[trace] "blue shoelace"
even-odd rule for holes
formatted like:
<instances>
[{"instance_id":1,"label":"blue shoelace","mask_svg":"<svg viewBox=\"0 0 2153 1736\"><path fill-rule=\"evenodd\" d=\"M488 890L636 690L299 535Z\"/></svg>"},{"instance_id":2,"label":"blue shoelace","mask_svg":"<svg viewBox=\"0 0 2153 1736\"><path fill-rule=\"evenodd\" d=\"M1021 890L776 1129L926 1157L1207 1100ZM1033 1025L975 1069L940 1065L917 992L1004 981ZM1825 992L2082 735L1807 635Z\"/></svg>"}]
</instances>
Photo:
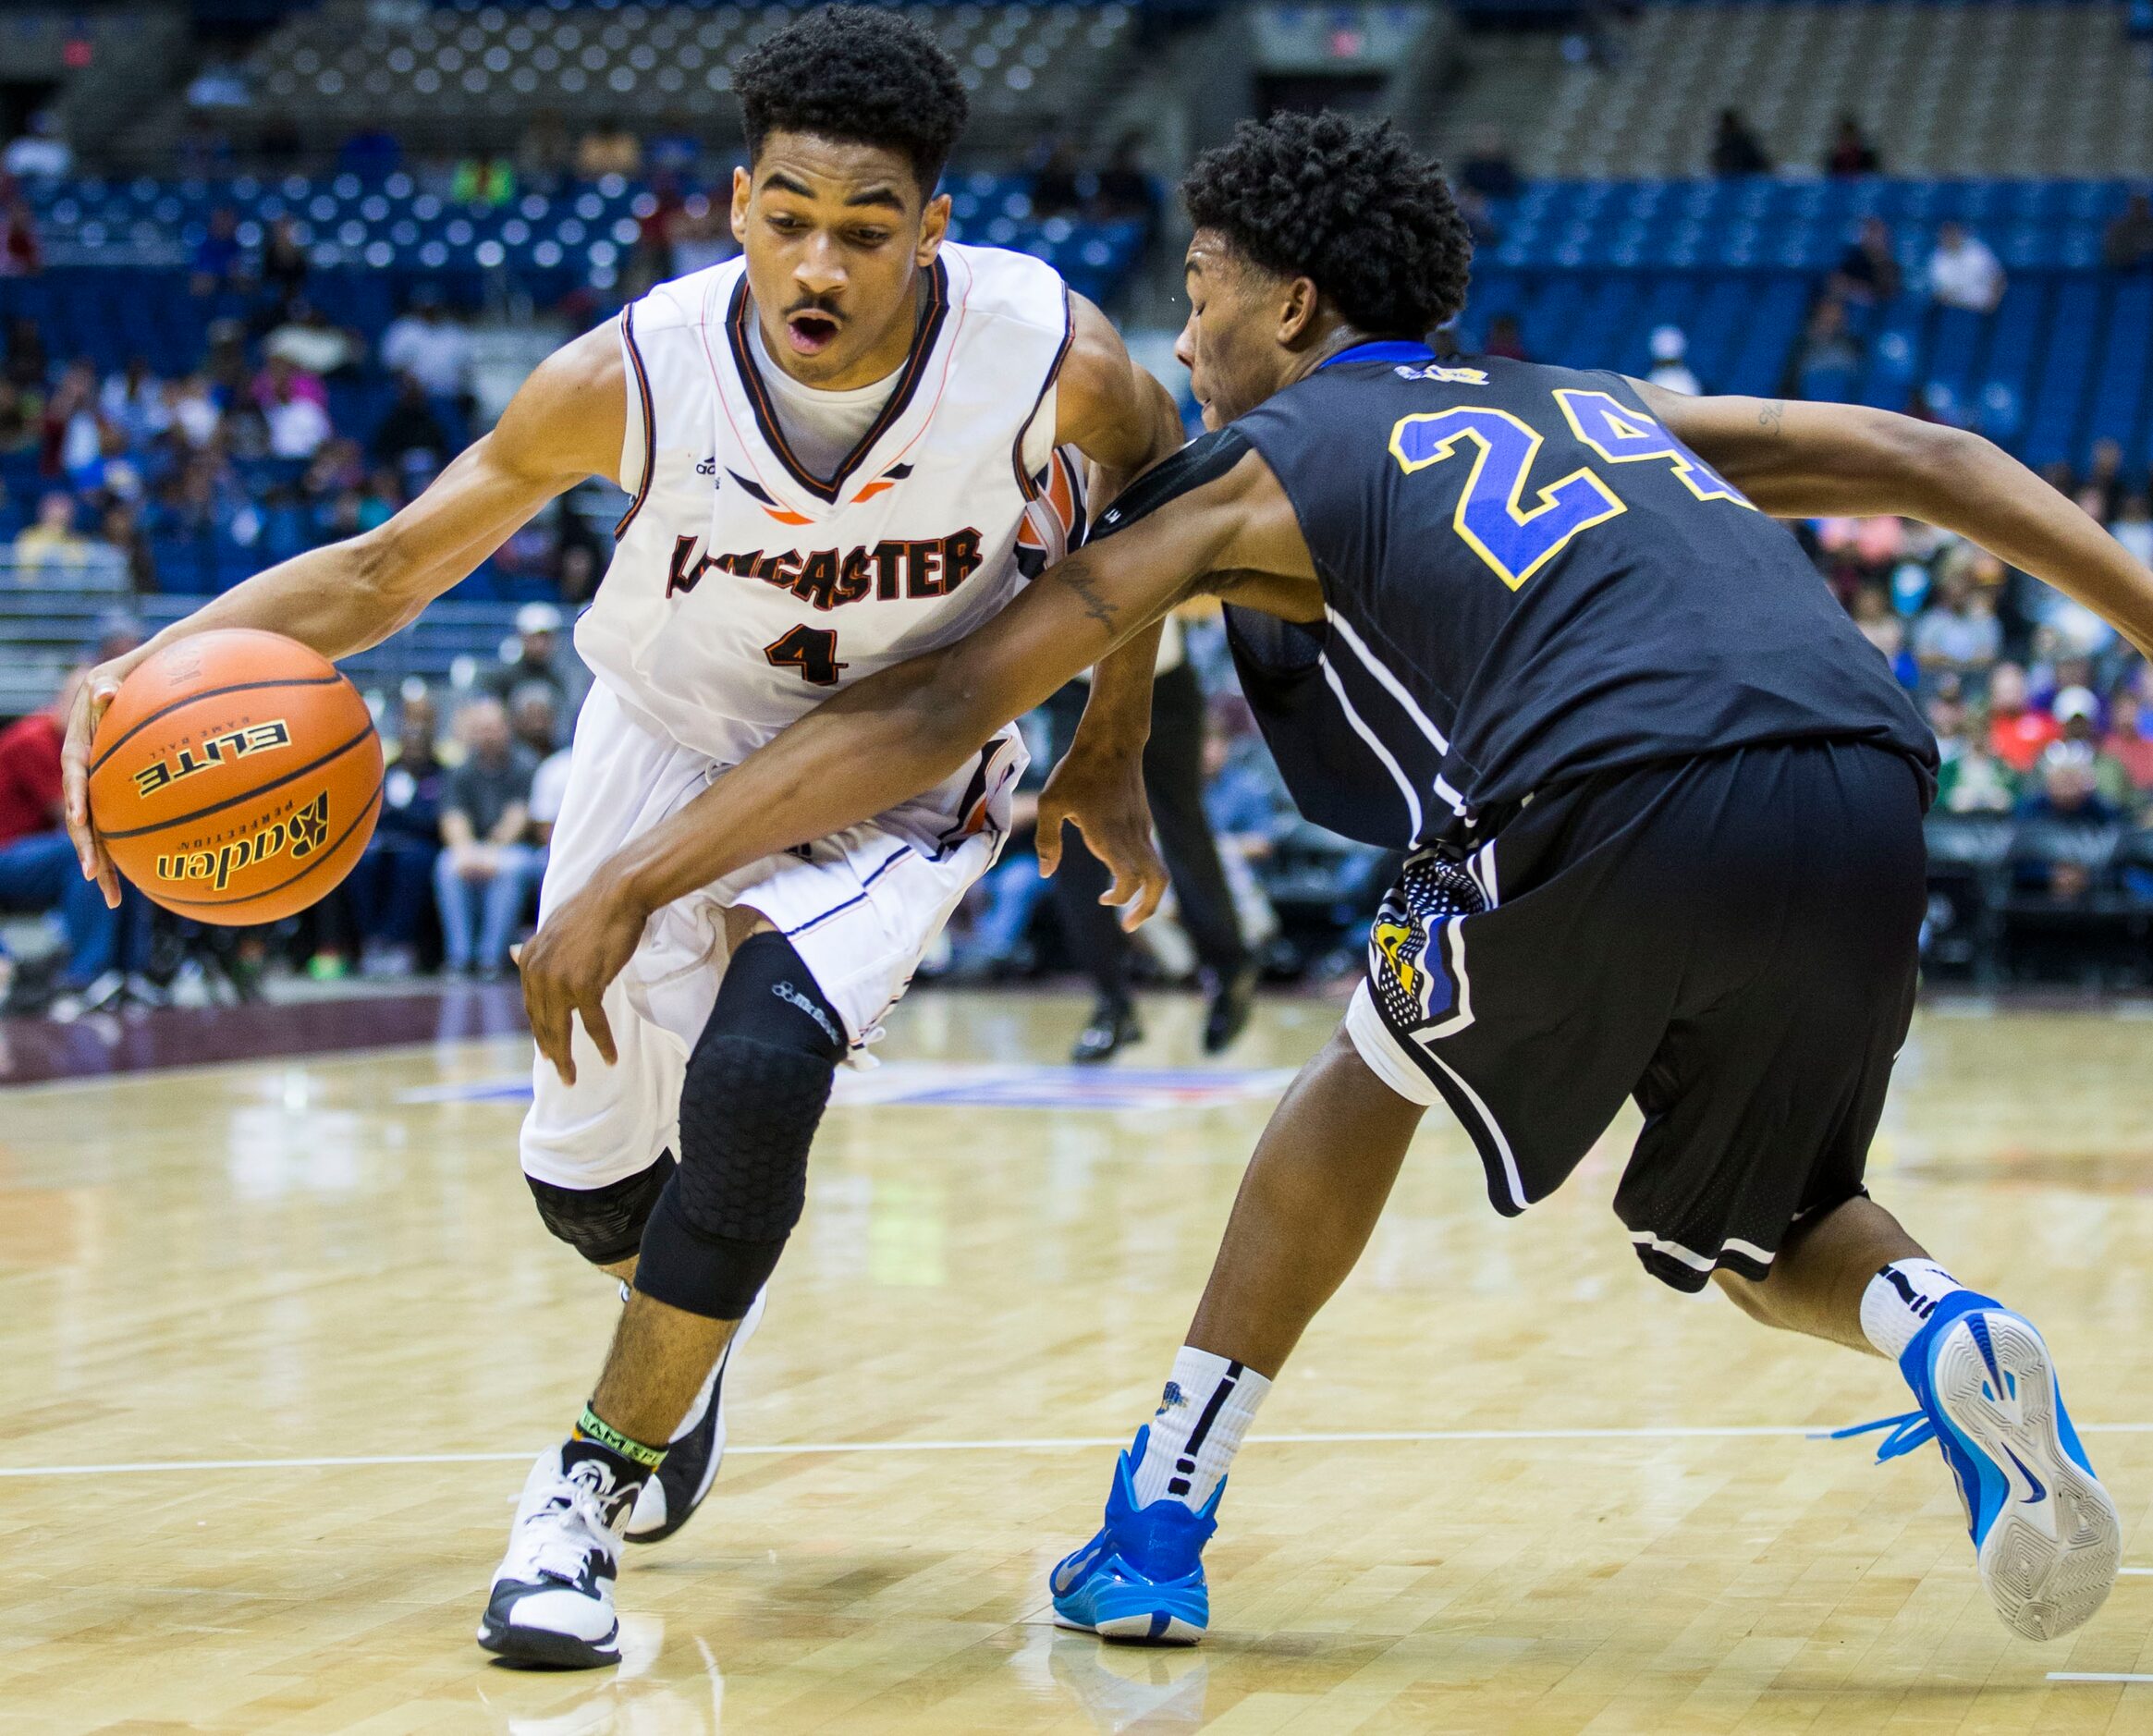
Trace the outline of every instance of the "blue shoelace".
<instances>
[{"instance_id":1,"label":"blue shoelace","mask_svg":"<svg viewBox=\"0 0 2153 1736\"><path fill-rule=\"evenodd\" d=\"M1848 1438L1887 1428L1892 1431L1878 1447L1876 1461L1879 1463L1914 1451L1936 1438L1936 1426L1924 1411L1916 1411L1829 1432L1825 1437L1835 1440Z\"/></svg>"}]
</instances>

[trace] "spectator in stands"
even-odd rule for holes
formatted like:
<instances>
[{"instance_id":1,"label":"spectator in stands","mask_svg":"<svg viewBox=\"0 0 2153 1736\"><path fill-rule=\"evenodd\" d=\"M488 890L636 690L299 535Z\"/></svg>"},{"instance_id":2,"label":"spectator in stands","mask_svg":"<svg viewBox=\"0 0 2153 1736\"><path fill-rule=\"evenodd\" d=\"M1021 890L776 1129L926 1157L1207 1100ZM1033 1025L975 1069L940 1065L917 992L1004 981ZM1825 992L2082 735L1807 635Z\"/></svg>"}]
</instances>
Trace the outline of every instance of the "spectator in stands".
<instances>
[{"instance_id":1,"label":"spectator in stands","mask_svg":"<svg viewBox=\"0 0 2153 1736\"><path fill-rule=\"evenodd\" d=\"M2102 523L2116 515L2124 491L2122 445L2112 436L2103 436L2095 440L2090 450L2087 472L2078 496L2082 507Z\"/></svg>"},{"instance_id":2,"label":"spectator in stands","mask_svg":"<svg viewBox=\"0 0 2153 1736\"><path fill-rule=\"evenodd\" d=\"M729 227L729 210L700 192L688 195L667 232L669 255L667 275L673 277L683 276L729 259L739 251Z\"/></svg>"},{"instance_id":3,"label":"spectator in stands","mask_svg":"<svg viewBox=\"0 0 2153 1736\"><path fill-rule=\"evenodd\" d=\"M2144 493L2134 493L2125 496L2115 517L2109 524L2110 533L2143 565L2153 566L2153 504Z\"/></svg>"},{"instance_id":4,"label":"spectator in stands","mask_svg":"<svg viewBox=\"0 0 2153 1736\"><path fill-rule=\"evenodd\" d=\"M1458 173L1458 184L1487 200L1508 199L1518 195L1522 177L1498 128L1485 125L1475 128Z\"/></svg>"},{"instance_id":5,"label":"spectator in stands","mask_svg":"<svg viewBox=\"0 0 2153 1736\"><path fill-rule=\"evenodd\" d=\"M1954 681L1940 686L1928 709L1928 719L1939 749L1938 809L1952 813L2009 813L2018 801L2015 775L1984 747Z\"/></svg>"},{"instance_id":6,"label":"spectator in stands","mask_svg":"<svg viewBox=\"0 0 2153 1736\"><path fill-rule=\"evenodd\" d=\"M1040 218L1075 214L1084 202L1079 163L1073 141L1057 131L1049 139L1033 165L1028 189L1033 215Z\"/></svg>"},{"instance_id":7,"label":"spectator in stands","mask_svg":"<svg viewBox=\"0 0 2153 1736\"><path fill-rule=\"evenodd\" d=\"M1882 585L1864 584L1855 593L1851 614L1856 627L1893 667L1894 673L1904 684L1913 685L1914 665L1907 653L1905 622L1892 610L1888 593Z\"/></svg>"},{"instance_id":8,"label":"spectator in stands","mask_svg":"<svg viewBox=\"0 0 2153 1736\"><path fill-rule=\"evenodd\" d=\"M139 594L153 593L158 589L153 554L137 505L129 499L113 498L104 507L99 521L98 542L117 551L125 562L130 588Z\"/></svg>"},{"instance_id":9,"label":"spectator in stands","mask_svg":"<svg viewBox=\"0 0 2153 1736\"><path fill-rule=\"evenodd\" d=\"M1994 310L2004 293L2005 278L2002 266L1990 248L1959 223L1947 221L1939 226L1927 271L1931 298L1940 306L1987 313Z\"/></svg>"},{"instance_id":10,"label":"spectator in stands","mask_svg":"<svg viewBox=\"0 0 2153 1736\"><path fill-rule=\"evenodd\" d=\"M2096 752L2086 742L2058 740L2041 752L2036 788L2021 801L2017 813L2021 821L2055 823L2073 827L2099 828L2116 824L2122 816L2099 791ZM2061 853L2047 861L2030 857L2016 862L2015 878L2022 888L2045 891L2059 901L2078 901L2090 889L2091 878L2086 863L2073 854Z\"/></svg>"},{"instance_id":11,"label":"spectator in stands","mask_svg":"<svg viewBox=\"0 0 2153 1736\"><path fill-rule=\"evenodd\" d=\"M1772 166L1768 154L1738 109L1728 107L1719 112L1709 158L1711 172L1719 177L1739 177L1769 174Z\"/></svg>"},{"instance_id":12,"label":"spectator in stands","mask_svg":"<svg viewBox=\"0 0 2153 1736\"><path fill-rule=\"evenodd\" d=\"M642 146L639 137L617 117L587 131L579 143L576 161L577 173L584 179L597 179L609 175L634 177L642 167Z\"/></svg>"},{"instance_id":13,"label":"spectator in stands","mask_svg":"<svg viewBox=\"0 0 2153 1736\"><path fill-rule=\"evenodd\" d=\"M2091 756L2097 793L2115 813L2125 814L2132 809L2135 796L2128 768L2118 759L2107 753L2099 724L2100 705L2093 691L2082 685L2071 685L2059 690L2050 707L2061 729L2060 745L2082 747Z\"/></svg>"},{"instance_id":14,"label":"spectator in stands","mask_svg":"<svg viewBox=\"0 0 2153 1736\"><path fill-rule=\"evenodd\" d=\"M1947 559L1939 581L1936 601L1914 621L1910 647L1924 677L1932 681L1946 674L1968 678L1994 664L2001 651L2001 631L1991 594L1974 586L1968 561Z\"/></svg>"},{"instance_id":15,"label":"spectator in stands","mask_svg":"<svg viewBox=\"0 0 2153 1736\"><path fill-rule=\"evenodd\" d=\"M561 747L558 690L543 680L519 682L509 697L508 707L512 731L518 742L528 750L542 765Z\"/></svg>"},{"instance_id":16,"label":"spectator in stands","mask_svg":"<svg viewBox=\"0 0 2153 1736\"><path fill-rule=\"evenodd\" d=\"M399 375L398 396L373 434L370 449L377 461L400 473L415 456L422 460L422 468L432 469L447 458L448 437L422 383L409 373Z\"/></svg>"},{"instance_id":17,"label":"spectator in stands","mask_svg":"<svg viewBox=\"0 0 2153 1736\"><path fill-rule=\"evenodd\" d=\"M416 378L444 426L453 436L466 425L469 413L472 346L469 331L447 312L439 290L429 284L414 292L409 311L387 328L381 340L380 360L386 370Z\"/></svg>"},{"instance_id":18,"label":"spectator in stands","mask_svg":"<svg viewBox=\"0 0 2153 1736\"><path fill-rule=\"evenodd\" d=\"M67 957L59 976L62 988L78 992L90 989L116 966L122 913L106 908L101 889L84 879L61 823L61 752L67 713L86 669L69 673L51 707L19 719L0 733L0 909L18 915L57 911L66 935ZM125 899L139 916L140 897L129 890Z\"/></svg>"},{"instance_id":19,"label":"spectator in stands","mask_svg":"<svg viewBox=\"0 0 2153 1736\"><path fill-rule=\"evenodd\" d=\"M549 850L552 836L563 807L572 756L570 748L564 744L544 758L534 775L529 806L532 841L542 851Z\"/></svg>"},{"instance_id":20,"label":"spectator in stands","mask_svg":"<svg viewBox=\"0 0 2153 1736\"><path fill-rule=\"evenodd\" d=\"M2029 774L2047 747L2061 738L2061 731L2052 715L2031 705L2025 668L2014 662L2000 662L1991 671L1988 691L1989 715L1987 743L1989 750L2015 774Z\"/></svg>"},{"instance_id":21,"label":"spectator in stands","mask_svg":"<svg viewBox=\"0 0 2153 1736\"><path fill-rule=\"evenodd\" d=\"M264 340L264 355L271 358L282 357L305 374L320 381L356 375L364 351L357 336L336 325L319 308L300 296L287 302L282 321L271 329Z\"/></svg>"},{"instance_id":22,"label":"spectator in stands","mask_svg":"<svg viewBox=\"0 0 2153 1736\"><path fill-rule=\"evenodd\" d=\"M13 545L16 563L19 568L39 569L79 568L88 562L92 545L76 531L76 503L73 495L63 490L50 490L40 498L36 520L17 534Z\"/></svg>"},{"instance_id":23,"label":"spectator in stands","mask_svg":"<svg viewBox=\"0 0 2153 1736\"><path fill-rule=\"evenodd\" d=\"M145 446L165 434L173 424L165 384L154 374L146 358L137 353L129 358L124 369L107 376L99 393L98 409L106 424L120 429L132 446Z\"/></svg>"},{"instance_id":24,"label":"spectator in stands","mask_svg":"<svg viewBox=\"0 0 2153 1736\"><path fill-rule=\"evenodd\" d=\"M56 116L48 108L31 115L24 132L11 141L0 154L0 166L8 177L33 181L58 181L73 172L74 151L60 133Z\"/></svg>"},{"instance_id":25,"label":"spectator in stands","mask_svg":"<svg viewBox=\"0 0 2153 1736\"><path fill-rule=\"evenodd\" d=\"M2153 204L2144 191L2131 193L2122 211L2105 226L2103 241L2103 262L2109 270L2122 272L2137 271L2153 263Z\"/></svg>"},{"instance_id":26,"label":"spectator in stands","mask_svg":"<svg viewBox=\"0 0 2153 1736\"><path fill-rule=\"evenodd\" d=\"M1138 221L1150 227L1158 215L1158 195L1156 182L1143 164L1144 139L1138 132L1126 132L1116 142L1098 174L1092 202L1092 215L1102 222Z\"/></svg>"},{"instance_id":27,"label":"spectator in stands","mask_svg":"<svg viewBox=\"0 0 2153 1736\"><path fill-rule=\"evenodd\" d=\"M563 536L557 551L557 585L563 603L572 610L592 599L603 574L598 551L586 541Z\"/></svg>"},{"instance_id":28,"label":"spectator in stands","mask_svg":"<svg viewBox=\"0 0 2153 1736\"><path fill-rule=\"evenodd\" d=\"M549 603L532 602L519 608L515 622L518 638L516 655L481 677L483 690L504 702L530 684L541 684L556 695L557 717L572 718L579 708L589 682L581 664L562 636L563 618L560 610Z\"/></svg>"},{"instance_id":29,"label":"spectator in stands","mask_svg":"<svg viewBox=\"0 0 2153 1736\"><path fill-rule=\"evenodd\" d=\"M69 363L45 406L40 426L40 471L48 478L85 469L98 457L101 442L101 428L97 411L97 385L93 366L84 359Z\"/></svg>"},{"instance_id":30,"label":"spectator in stands","mask_svg":"<svg viewBox=\"0 0 2153 1736\"><path fill-rule=\"evenodd\" d=\"M361 968L373 974L403 975L415 967L427 913L432 904L434 864L441 847L443 804L448 775L435 751L436 716L434 703L422 681L408 682L399 699L395 751L385 766L381 813L374 834L351 877L353 898L367 947Z\"/></svg>"},{"instance_id":31,"label":"spectator in stands","mask_svg":"<svg viewBox=\"0 0 2153 1736\"><path fill-rule=\"evenodd\" d=\"M190 288L197 298L207 298L225 290L245 287L245 257L238 235L239 221L238 212L229 205L218 205L210 213L205 232L194 249Z\"/></svg>"},{"instance_id":32,"label":"spectator in stands","mask_svg":"<svg viewBox=\"0 0 2153 1736\"><path fill-rule=\"evenodd\" d=\"M548 108L537 111L522 134L516 155L516 169L522 181L541 190L551 190L571 168L576 152L573 141L557 112Z\"/></svg>"},{"instance_id":33,"label":"spectator in stands","mask_svg":"<svg viewBox=\"0 0 2153 1736\"><path fill-rule=\"evenodd\" d=\"M1864 305L1890 300L1901 292L1902 275L1888 226L1879 216L1866 217L1838 264L1829 282L1830 292L1844 301Z\"/></svg>"},{"instance_id":34,"label":"spectator in stands","mask_svg":"<svg viewBox=\"0 0 2153 1736\"><path fill-rule=\"evenodd\" d=\"M514 162L504 153L489 157L475 155L459 160L452 172L449 197L454 202L486 212L495 211L514 201L518 191Z\"/></svg>"},{"instance_id":35,"label":"spectator in stands","mask_svg":"<svg viewBox=\"0 0 2153 1736\"><path fill-rule=\"evenodd\" d=\"M186 448L201 452L212 445L221 425L222 414L208 378L198 373L176 382L168 395L173 427Z\"/></svg>"},{"instance_id":36,"label":"spectator in stands","mask_svg":"<svg viewBox=\"0 0 2153 1736\"><path fill-rule=\"evenodd\" d=\"M11 182L0 197L0 277L32 277L42 269L43 254L36 220L29 202Z\"/></svg>"},{"instance_id":37,"label":"spectator in stands","mask_svg":"<svg viewBox=\"0 0 2153 1736\"><path fill-rule=\"evenodd\" d=\"M1502 313L1495 316L1490 323L1482 352L1489 356L1523 361L1527 360L1519 322L1513 314Z\"/></svg>"},{"instance_id":38,"label":"spectator in stands","mask_svg":"<svg viewBox=\"0 0 2153 1736\"><path fill-rule=\"evenodd\" d=\"M528 801L537 762L511 735L507 713L497 699L472 700L459 715L458 726L467 757L447 775L441 815L442 851L435 863L434 880L448 970L460 975L475 968L487 978L500 975L527 894L535 878L535 856L524 840L529 824Z\"/></svg>"},{"instance_id":39,"label":"spectator in stands","mask_svg":"<svg viewBox=\"0 0 2153 1736\"><path fill-rule=\"evenodd\" d=\"M1857 118L1852 113L1842 113L1837 122L1832 142L1823 165L1825 173L1835 177L1855 177L1878 174L1882 170L1881 155L1875 143L1865 133Z\"/></svg>"},{"instance_id":40,"label":"spectator in stands","mask_svg":"<svg viewBox=\"0 0 2153 1736\"><path fill-rule=\"evenodd\" d=\"M2120 687L2110 696L2109 727L2102 741L2102 752L2121 767L2132 791L2130 806L2142 813L2153 792L2153 734L2148 734L2147 711L2137 694L2127 687Z\"/></svg>"},{"instance_id":41,"label":"spectator in stands","mask_svg":"<svg viewBox=\"0 0 2153 1736\"><path fill-rule=\"evenodd\" d=\"M259 274L261 280L275 292L278 304L287 309L287 319L292 318L291 306L303 291L312 266L306 248L299 241L295 221L287 214L273 220L263 248Z\"/></svg>"},{"instance_id":42,"label":"spectator in stands","mask_svg":"<svg viewBox=\"0 0 2153 1736\"><path fill-rule=\"evenodd\" d=\"M267 363L258 406L267 425L269 455L283 459L312 459L331 435L332 430L319 380L300 373L285 356L275 355Z\"/></svg>"},{"instance_id":43,"label":"spectator in stands","mask_svg":"<svg viewBox=\"0 0 2153 1736\"><path fill-rule=\"evenodd\" d=\"M1687 338L1681 327L1662 324L1650 334L1649 346L1654 363L1647 376L1650 383L1665 389L1690 396L1702 394L1702 385L1686 362Z\"/></svg>"},{"instance_id":44,"label":"spectator in stands","mask_svg":"<svg viewBox=\"0 0 2153 1736\"><path fill-rule=\"evenodd\" d=\"M1813 309L1796 361L1795 387L1800 397L1827 401L1841 401L1850 394L1861 361L1861 348L1848 329L1845 306L1836 297L1827 294Z\"/></svg>"}]
</instances>

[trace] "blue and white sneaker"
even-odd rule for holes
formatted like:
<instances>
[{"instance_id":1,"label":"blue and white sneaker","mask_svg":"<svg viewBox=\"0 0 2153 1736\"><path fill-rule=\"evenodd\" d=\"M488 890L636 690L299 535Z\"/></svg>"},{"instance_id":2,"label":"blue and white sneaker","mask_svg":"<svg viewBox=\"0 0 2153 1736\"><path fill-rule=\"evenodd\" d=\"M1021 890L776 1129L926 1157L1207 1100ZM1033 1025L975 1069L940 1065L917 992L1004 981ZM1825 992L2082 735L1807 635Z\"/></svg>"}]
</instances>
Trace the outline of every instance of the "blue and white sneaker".
<instances>
[{"instance_id":1,"label":"blue and white sneaker","mask_svg":"<svg viewBox=\"0 0 2153 1736\"><path fill-rule=\"evenodd\" d=\"M1049 1584L1058 1624L1117 1640L1187 1645L1201 1639L1208 1627L1208 1595L1200 1553L1216 1528L1215 1515L1227 1480L1223 1479L1200 1511L1168 1498L1139 1508L1133 1489L1133 1471L1144 1456L1149 1426L1139 1430L1132 1448L1120 1455L1102 1528L1086 1546L1064 1559L1050 1573Z\"/></svg>"},{"instance_id":2,"label":"blue and white sneaker","mask_svg":"<svg viewBox=\"0 0 2153 1736\"><path fill-rule=\"evenodd\" d=\"M1835 1438L1890 1426L1878 1461L1905 1454L1934 1438L1954 1475L1976 1548L1981 1579L2006 1624L2029 1640L2051 1640L2077 1630L2101 1608L2117 1576L2122 1546L2117 1509L2094 1473L2068 1416L2045 1342L2030 1322L1987 1297L1962 1290L1941 1301L1899 1360L1921 1410L1837 1433Z\"/></svg>"}]
</instances>

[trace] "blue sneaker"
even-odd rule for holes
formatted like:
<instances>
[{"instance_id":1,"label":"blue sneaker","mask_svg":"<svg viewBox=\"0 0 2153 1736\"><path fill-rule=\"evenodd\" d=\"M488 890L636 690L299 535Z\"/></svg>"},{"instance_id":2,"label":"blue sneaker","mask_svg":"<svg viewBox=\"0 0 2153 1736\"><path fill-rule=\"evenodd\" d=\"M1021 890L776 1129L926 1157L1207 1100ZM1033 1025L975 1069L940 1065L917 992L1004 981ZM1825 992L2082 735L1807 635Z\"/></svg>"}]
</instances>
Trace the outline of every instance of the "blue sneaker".
<instances>
[{"instance_id":1,"label":"blue sneaker","mask_svg":"<svg viewBox=\"0 0 2153 1736\"><path fill-rule=\"evenodd\" d=\"M2045 1342L2030 1322L1982 1294L1957 1290L1939 1303L1899 1361L1921 1410L1837 1433L1835 1438L1891 1427L1878 1461L1903 1455L1934 1438L1954 1475L1977 1553L1981 1579L2005 1624L2030 1640L2056 1639L2082 1626L2104 1603L2118 1573L2122 1547L2118 1511L2096 1476L2069 1419Z\"/></svg>"},{"instance_id":2,"label":"blue sneaker","mask_svg":"<svg viewBox=\"0 0 2153 1736\"><path fill-rule=\"evenodd\" d=\"M1208 1595L1200 1553L1216 1528L1215 1514L1225 1486L1225 1478L1199 1511L1169 1498L1138 1508L1132 1485L1133 1470L1144 1455L1149 1426L1140 1429L1131 1449L1120 1455L1102 1528L1089 1543L1059 1562L1048 1578L1057 1623L1117 1640L1188 1645L1202 1638L1208 1626Z\"/></svg>"}]
</instances>

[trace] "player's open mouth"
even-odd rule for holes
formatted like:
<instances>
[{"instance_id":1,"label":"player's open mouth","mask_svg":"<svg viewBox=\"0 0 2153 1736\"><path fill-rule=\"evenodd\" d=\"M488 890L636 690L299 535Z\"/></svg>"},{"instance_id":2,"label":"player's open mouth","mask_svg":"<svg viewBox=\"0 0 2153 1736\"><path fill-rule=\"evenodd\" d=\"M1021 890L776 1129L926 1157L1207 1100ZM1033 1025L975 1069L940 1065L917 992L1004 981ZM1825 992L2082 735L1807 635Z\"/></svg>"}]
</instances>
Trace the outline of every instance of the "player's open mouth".
<instances>
[{"instance_id":1,"label":"player's open mouth","mask_svg":"<svg viewBox=\"0 0 2153 1736\"><path fill-rule=\"evenodd\" d=\"M795 353L805 355L818 354L833 342L838 331L838 322L830 315L814 312L801 312L789 316L787 323L789 339Z\"/></svg>"}]
</instances>

